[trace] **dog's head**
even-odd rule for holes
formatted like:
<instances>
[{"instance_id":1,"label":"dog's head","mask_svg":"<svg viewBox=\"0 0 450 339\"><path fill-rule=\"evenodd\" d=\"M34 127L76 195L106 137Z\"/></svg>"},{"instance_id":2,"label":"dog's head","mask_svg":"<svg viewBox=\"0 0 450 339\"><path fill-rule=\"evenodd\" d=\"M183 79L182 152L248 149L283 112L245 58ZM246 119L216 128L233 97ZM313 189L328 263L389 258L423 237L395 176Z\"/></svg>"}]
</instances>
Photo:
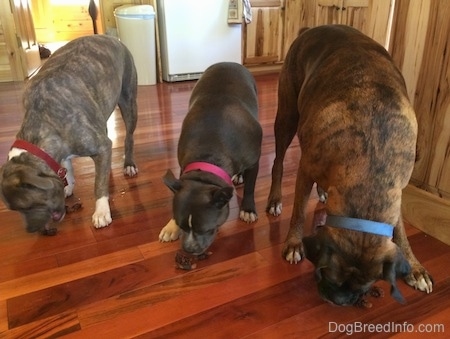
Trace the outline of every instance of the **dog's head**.
<instances>
[{"instance_id":1,"label":"dog's head","mask_svg":"<svg viewBox=\"0 0 450 339\"><path fill-rule=\"evenodd\" d=\"M47 167L39 160L34 160L26 154L23 154L13 158L3 165L0 171L0 196L5 203L10 209L19 211L25 218L27 232L33 232L47 228L52 221L61 221L65 214L65 203L64 186L61 180L52 170Z\"/></svg>"},{"instance_id":2,"label":"dog's head","mask_svg":"<svg viewBox=\"0 0 450 339\"><path fill-rule=\"evenodd\" d=\"M314 264L319 293L323 299L337 305L353 305L368 292L374 282L381 279L388 281L391 285L391 296L400 303L404 303L404 299L396 285L396 279L409 274L411 268L398 246L389 239L377 239L378 235L365 234L349 231L341 231L341 235L348 232L347 237L337 239L329 234L325 228L319 231L317 235L307 237L303 239L307 258Z\"/></svg>"},{"instance_id":3,"label":"dog's head","mask_svg":"<svg viewBox=\"0 0 450 339\"><path fill-rule=\"evenodd\" d=\"M177 179L169 169L163 179L165 184L174 192L173 207L173 215L175 220L181 231L181 242L183 250L189 253L197 255L203 254L212 243L216 235L218 229L227 219L229 212L229 202L233 195L233 187L220 187L200 181L194 180L189 180Z\"/></svg>"}]
</instances>

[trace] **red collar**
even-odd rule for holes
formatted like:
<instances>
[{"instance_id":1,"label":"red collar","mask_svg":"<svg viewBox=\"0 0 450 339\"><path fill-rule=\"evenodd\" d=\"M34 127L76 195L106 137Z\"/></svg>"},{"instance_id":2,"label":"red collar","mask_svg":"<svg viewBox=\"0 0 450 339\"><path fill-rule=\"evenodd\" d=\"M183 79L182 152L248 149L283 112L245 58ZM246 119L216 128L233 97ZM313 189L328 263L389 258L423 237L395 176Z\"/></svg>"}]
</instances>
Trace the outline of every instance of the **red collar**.
<instances>
[{"instance_id":1,"label":"red collar","mask_svg":"<svg viewBox=\"0 0 450 339\"><path fill-rule=\"evenodd\" d=\"M25 150L45 161L50 168L60 177L66 187L68 184L66 176L67 174L67 169L63 167L55 160L48 154L40 148L31 143L27 142L28 141L17 139L10 148L14 148L14 147Z\"/></svg>"},{"instance_id":2,"label":"red collar","mask_svg":"<svg viewBox=\"0 0 450 339\"><path fill-rule=\"evenodd\" d=\"M189 164L184 168L182 172L185 173L195 170L199 170L211 173L219 177L225 181L225 182L231 186L233 185L232 179L231 179L230 175L221 168L215 165L205 162L194 162Z\"/></svg>"}]
</instances>

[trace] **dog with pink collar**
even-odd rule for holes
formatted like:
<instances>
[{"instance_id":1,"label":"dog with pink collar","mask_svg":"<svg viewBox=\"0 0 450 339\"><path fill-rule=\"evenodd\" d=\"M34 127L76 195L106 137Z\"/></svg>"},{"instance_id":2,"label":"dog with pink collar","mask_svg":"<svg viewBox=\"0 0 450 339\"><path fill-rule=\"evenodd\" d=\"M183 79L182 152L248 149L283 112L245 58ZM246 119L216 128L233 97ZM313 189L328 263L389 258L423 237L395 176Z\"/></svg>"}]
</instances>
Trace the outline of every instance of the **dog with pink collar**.
<instances>
[{"instance_id":1,"label":"dog with pink collar","mask_svg":"<svg viewBox=\"0 0 450 339\"><path fill-rule=\"evenodd\" d=\"M162 230L159 237L162 242L177 240L181 235L181 247L184 252L196 256L203 255L213 241L220 226L227 220L229 213L229 202L234 193L233 183L244 183L244 191L240 211L240 219L246 222L253 222L257 220L257 216L254 198L254 190L259 167L259 160L261 152L262 130L258 120L258 108L256 84L253 77L245 67L236 63L225 62L211 65L204 73L194 88L190 98L189 109L183 123L178 145L178 160L182 171L179 180L169 169L163 178L166 185L174 192L173 205L173 218Z\"/></svg>"}]
</instances>

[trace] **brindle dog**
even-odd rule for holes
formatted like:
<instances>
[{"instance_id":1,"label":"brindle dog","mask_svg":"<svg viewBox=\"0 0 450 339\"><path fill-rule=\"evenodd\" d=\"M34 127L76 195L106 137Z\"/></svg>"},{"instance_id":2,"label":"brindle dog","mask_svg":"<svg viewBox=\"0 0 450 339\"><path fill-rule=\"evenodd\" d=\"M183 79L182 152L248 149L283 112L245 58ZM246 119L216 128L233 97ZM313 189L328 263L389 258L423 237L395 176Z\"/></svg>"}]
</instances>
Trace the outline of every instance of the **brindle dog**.
<instances>
[{"instance_id":1,"label":"brindle dog","mask_svg":"<svg viewBox=\"0 0 450 339\"><path fill-rule=\"evenodd\" d=\"M281 214L281 182L285 152L297 132L302 152L297 177L293 212L283 254L290 263L296 263L306 256L315 264L320 293L323 298L339 305L354 304L367 292L376 280L385 279L392 284L391 294L399 301L404 301L396 286L396 277L403 276L409 285L426 292L432 292L432 279L414 255L406 238L401 212L402 189L408 184L416 158L417 124L414 111L408 99L404 79L383 47L357 30L347 26L331 25L301 31L289 50L279 78L278 107L275 125L276 153L272 171L272 183L267 209L274 216ZM348 230L327 221L314 236L303 238L303 229L305 208L314 182L328 192L327 215L358 219L355 224L362 230ZM364 230L362 219L395 226L393 237L373 234L372 226Z\"/></svg>"},{"instance_id":2,"label":"brindle dog","mask_svg":"<svg viewBox=\"0 0 450 339\"><path fill-rule=\"evenodd\" d=\"M9 207L24 214L28 232L34 232L40 230L47 234L52 234L50 227L51 221L61 221L65 213L65 197L73 194L74 180L71 158L75 156L90 156L95 162L95 191L96 205L92 220L96 228L107 226L112 221L108 199L109 179L111 164L112 143L107 134L106 126L108 118L118 104L126 126L124 171L127 176L137 175L137 169L133 159L133 135L137 120L137 76L132 54L118 39L102 35L95 35L77 39L72 41L58 50L48 59L38 73L27 83L23 96L25 116L15 142L9 154L8 160L2 167L0 173L0 195Z\"/></svg>"}]
</instances>

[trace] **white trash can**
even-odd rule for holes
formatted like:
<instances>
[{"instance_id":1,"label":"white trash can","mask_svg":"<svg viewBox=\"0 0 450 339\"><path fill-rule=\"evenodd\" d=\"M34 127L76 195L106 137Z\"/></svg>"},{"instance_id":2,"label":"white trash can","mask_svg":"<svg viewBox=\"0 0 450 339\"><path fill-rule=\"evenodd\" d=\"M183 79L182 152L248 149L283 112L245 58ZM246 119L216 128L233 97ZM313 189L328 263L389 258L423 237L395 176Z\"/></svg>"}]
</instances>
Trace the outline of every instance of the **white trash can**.
<instances>
[{"instance_id":1,"label":"white trash can","mask_svg":"<svg viewBox=\"0 0 450 339\"><path fill-rule=\"evenodd\" d=\"M138 85L152 85L156 84L156 64L155 41L155 13L153 7L149 5L124 5L116 8L114 12L119 38L129 49L133 56L138 75Z\"/></svg>"}]
</instances>

